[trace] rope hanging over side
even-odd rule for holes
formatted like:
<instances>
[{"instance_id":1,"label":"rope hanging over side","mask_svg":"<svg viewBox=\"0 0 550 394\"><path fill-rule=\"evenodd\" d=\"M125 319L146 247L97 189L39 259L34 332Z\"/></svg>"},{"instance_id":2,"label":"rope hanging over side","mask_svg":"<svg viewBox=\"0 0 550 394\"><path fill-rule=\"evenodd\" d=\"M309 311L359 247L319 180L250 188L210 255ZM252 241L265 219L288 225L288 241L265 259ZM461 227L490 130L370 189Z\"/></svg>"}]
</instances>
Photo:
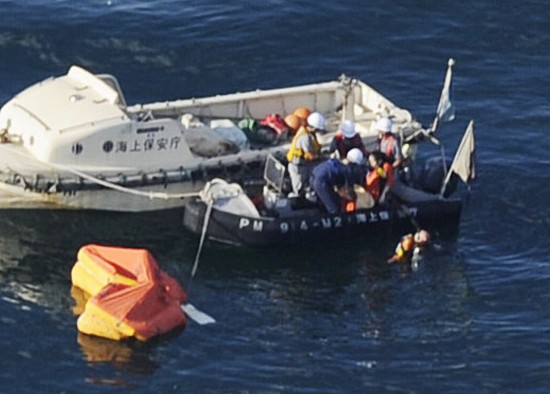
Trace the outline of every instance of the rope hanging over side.
<instances>
[{"instance_id":1,"label":"rope hanging over side","mask_svg":"<svg viewBox=\"0 0 550 394\"><path fill-rule=\"evenodd\" d=\"M202 249L206 236L208 226L212 210L214 203L214 198L210 197L207 206L202 228L200 242L199 240L199 245L191 273L191 280L194 277L198 267L199 259Z\"/></svg>"},{"instance_id":2,"label":"rope hanging over side","mask_svg":"<svg viewBox=\"0 0 550 394\"><path fill-rule=\"evenodd\" d=\"M107 188L119 191L125 193L149 198L150 199L162 199L166 200L173 199L181 199L200 195L199 191L195 192L181 193L173 193L155 192L151 191L147 192L136 190L118 185L98 178L80 171L71 169L56 165L57 167L80 177L91 181Z\"/></svg>"},{"instance_id":3,"label":"rope hanging over side","mask_svg":"<svg viewBox=\"0 0 550 394\"><path fill-rule=\"evenodd\" d=\"M147 191L142 191L136 190L115 184L98 178L83 172L63 165L51 163L43 163L55 169L65 171L107 188L125 193L148 198L151 199L161 199L165 200L174 199L181 199L190 197L199 196L201 192L174 193L170 193ZM36 160L31 156L22 152L0 145L0 149L8 150L27 159Z\"/></svg>"}]
</instances>

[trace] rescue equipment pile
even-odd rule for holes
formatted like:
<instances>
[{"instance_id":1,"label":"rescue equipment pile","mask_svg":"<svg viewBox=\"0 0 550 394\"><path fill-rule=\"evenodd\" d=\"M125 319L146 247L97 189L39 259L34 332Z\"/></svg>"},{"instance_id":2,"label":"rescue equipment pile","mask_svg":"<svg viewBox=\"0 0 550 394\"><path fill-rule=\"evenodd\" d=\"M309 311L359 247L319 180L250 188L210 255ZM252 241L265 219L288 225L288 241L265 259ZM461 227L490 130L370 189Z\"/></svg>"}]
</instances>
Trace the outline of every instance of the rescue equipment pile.
<instances>
[{"instance_id":1,"label":"rescue equipment pile","mask_svg":"<svg viewBox=\"0 0 550 394\"><path fill-rule=\"evenodd\" d=\"M77 320L77 329L83 333L117 340L132 337L145 341L157 335L163 334L186 324L186 317L180 305L186 301L187 295L174 278L160 270L154 258L148 250L105 246L90 244L80 248L71 275L73 285L83 290L89 297L84 310Z\"/></svg>"}]
</instances>

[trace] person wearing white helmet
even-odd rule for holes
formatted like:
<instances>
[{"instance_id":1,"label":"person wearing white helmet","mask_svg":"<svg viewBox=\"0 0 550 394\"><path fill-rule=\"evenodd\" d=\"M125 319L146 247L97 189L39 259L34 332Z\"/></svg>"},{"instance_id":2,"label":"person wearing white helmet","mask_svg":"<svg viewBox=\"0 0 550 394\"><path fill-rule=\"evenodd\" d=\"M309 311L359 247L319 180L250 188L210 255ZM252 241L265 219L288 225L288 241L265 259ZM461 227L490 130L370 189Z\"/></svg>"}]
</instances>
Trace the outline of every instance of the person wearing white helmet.
<instances>
[{"instance_id":1,"label":"person wearing white helmet","mask_svg":"<svg viewBox=\"0 0 550 394\"><path fill-rule=\"evenodd\" d=\"M317 112L312 112L307 118L307 126L316 130L324 130L325 124L325 119L321 113Z\"/></svg>"},{"instance_id":2,"label":"person wearing white helmet","mask_svg":"<svg viewBox=\"0 0 550 394\"><path fill-rule=\"evenodd\" d=\"M368 152L365 147L360 135L356 131L354 122L350 120L345 120L340 126L340 130L336 134L331 142L329 150L330 154L334 153L339 159L344 159L349 151L354 148L360 149L365 156Z\"/></svg>"},{"instance_id":3,"label":"person wearing white helmet","mask_svg":"<svg viewBox=\"0 0 550 394\"><path fill-rule=\"evenodd\" d=\"M351 163L355 164L360 165L364 163L364 155L362 150L358 148L352 148L346 155L346 159Z\"/></svg>"},{"instance_id":4,"label":"person wearing white helmet","mask_svg":"<svg viewBox=\"0 0 550 394\"><path fill-rule=\"evenodd\" d=\"M356 197L353 190L354 185L360 185L364 182L365 176L365 171L363 165L364 157L362 152L358 149L354 147L347 155L347 164L337 159L329 159L319 164L313 169L310 181L311 187L327 212L332 214L342 211L342 199L347 200L355 200Z\"/></svg>"},{"instance_id":5,"label":"person wearing white helmet","mask_svg":"<svg viewBox=\"0 0 550 394\"><path fill-rule=\"evenodd\" d=\"M378 120L376 124L376 128L378 132L378 148L388 159L392 164L394 168L399 167L402 163L403 159L402 157L400 144L398 139L392 132L393 123L391 119L386 117L383 117Z\"/></svg>"},{"instance_id":6,"label":"person wearing white helmet","mask_svg":"<svg viewBox=\"0 0 550 394\"><path fill-rule=\"evenodd\" d=\"M320 158L320 145L315 134L316 131L324 130L325 124L325 120L322 114L318 112L313 112L307 117L306 124L300 127L292 140L291 145L286 157L288 161L288 170L290 177L292 188L292 196L296 197L304 195L307 187L307 182L310 176L312 165Z\"/></svg>"}]
</instances>

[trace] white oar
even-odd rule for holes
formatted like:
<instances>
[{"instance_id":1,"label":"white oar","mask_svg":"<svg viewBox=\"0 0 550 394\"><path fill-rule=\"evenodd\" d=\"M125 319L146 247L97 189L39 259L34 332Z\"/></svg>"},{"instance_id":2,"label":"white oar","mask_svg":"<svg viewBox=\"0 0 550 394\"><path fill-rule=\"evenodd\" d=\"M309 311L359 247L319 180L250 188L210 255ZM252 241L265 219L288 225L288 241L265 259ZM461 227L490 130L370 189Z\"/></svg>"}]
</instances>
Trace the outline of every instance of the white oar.
<instances>
[{"instance_id":1,"label":"white oar","mask_svg":"<svg viewBox=\"0 0 550 394\"><path fill-rule=\"evenodd\" d=\"M191 319L197 323L201 325L211 324L217 322L214 318L203 312L197 309L191 304L185 304L180 306L185 314Z\"/></svg>"},{"instance_id":2,"label":"white oar","mask_svg":"<svg viewBox=\"0 0 550 394\"><path fill-rule=\"evenodd\" d=\"M212 197L208 203L207 208L204 219L202 231L199 246L195 260L193 266L191 274L191 278L190 282L188 286L188 291L190 288L191 281L195 275L196 271L198 267L199 259L206 235L208 225L214 201ZM205 313L198 310L192 305L188 303L181 306L182 310L184 311L187 316L196 322L201 325L211 324L216 322L215 319Z\"/></svg>"}]
</instances>

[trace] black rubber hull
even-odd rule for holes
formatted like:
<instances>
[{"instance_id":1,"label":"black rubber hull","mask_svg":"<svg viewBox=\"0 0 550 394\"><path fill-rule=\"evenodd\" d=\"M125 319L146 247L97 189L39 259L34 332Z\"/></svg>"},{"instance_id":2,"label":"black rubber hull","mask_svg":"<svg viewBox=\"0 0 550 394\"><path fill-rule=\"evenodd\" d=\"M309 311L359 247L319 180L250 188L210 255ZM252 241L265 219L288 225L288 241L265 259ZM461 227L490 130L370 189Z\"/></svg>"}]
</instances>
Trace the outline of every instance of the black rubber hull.
<instances>
[{"instance_id":1,"label":"black rubber hull","mask_svg":"<svg viewBox=\"0 0 550 394\"><path fill-rule=\"evenodd\" d=\"M399 207L382 206L371 209L364 209L349 213L330 214L321 212L317 209L304 209L291 217L262 217L256 218L236 215L214 209L212 210L207 230L208 239L236 245L255 246L259 247L308 243L316 244L325 240L332 241L360 236L365 239L375 239L383 236L402 235L406 232L415 230L415 224L430 231L457 232L461 214L462 204L461 199L446 199L427 202L417 203ZM186 204L184 214L184 227L197 234L201 234L206 210L206 204L195 197Z\"/></svg>"}]
</instances>

